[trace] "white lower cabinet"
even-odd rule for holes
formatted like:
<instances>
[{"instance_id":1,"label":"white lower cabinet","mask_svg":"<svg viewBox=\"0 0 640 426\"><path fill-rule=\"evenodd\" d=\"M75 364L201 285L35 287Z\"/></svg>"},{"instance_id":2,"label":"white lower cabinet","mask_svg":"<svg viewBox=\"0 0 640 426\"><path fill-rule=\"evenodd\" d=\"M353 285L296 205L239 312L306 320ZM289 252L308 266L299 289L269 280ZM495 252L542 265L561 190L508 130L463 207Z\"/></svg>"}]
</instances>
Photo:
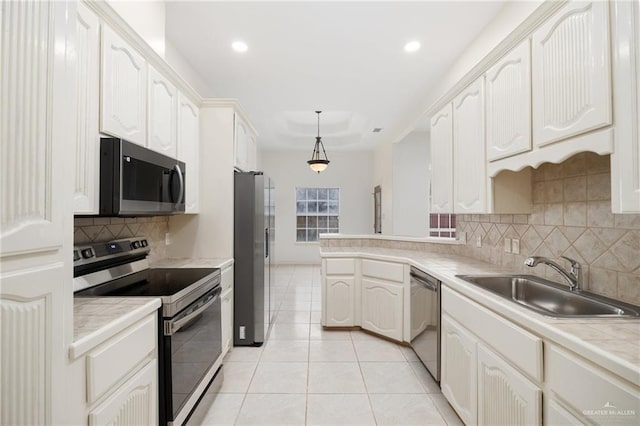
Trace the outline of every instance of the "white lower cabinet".
<instances>
[{"instance_id":1,"label":"white lower cabinet","mask_svg":"<svg viewBox=\"0 0 640 426\"><path fill-rule=\"evenodd\" d=\"M89 413L89 426L105 425L132 426L158 424L158 409L157 400L158 396L157 381L158 372L156 359L149 362L137 373L103 402Z\"/></svg>"},{"instance_id":2,"label":"white lower cabinet","mask_svg":"<svg viewBox=\"0 0 640 426\"><path fill-rule=\"evenodd\" d=\"M539 388L500 357L484 345L479 343L477 349L478 418L476 422L480 425L536 425L541 423L541 411L542 392Z\"/></svg>"},{"instance_id":3,"label":"white lower cabinet","mask_svg":"<svg viewBox=\"0 0 640 426\"><path fill-rule=\"evenodd\" d=\"M361 324L362 328L402 342L403 332L403 286L400 284L387 283L366 278L363 278L361 282L362 292L362 312Z\"/></svg>"},{"instance_id":4,"label":"white lower cabinet","mask_svg":"<svg viewBox=\"0 0 640 426\"><path fill-rule=\"evenodd\" d=\"M638 387L602 369L591 362L557 346L550 344L545 347L545 374L548 392L547 396L557 401L564 408L555 410L554 415L564 418L570 415L582 424L623 424L636 425L640 424L640 391Z\"/></svg>"},{"instance_id":5,"label":"white lower cabinet","mask_svg":"<svg viewBox=\"0 0 640 426\"><path fill-rule=\"evenodd\" d=\"M158 330L157 313L153 312L102 343L75 362L84 364L81 375L86 382L85 409L89 425L107 425L130 426L152 424L158 424L158 385L157 340Z\"/></svg>"},{"instance_id":6,"label":"white lower cabinet","mask_svg":"<svg viewBox=\"0 0 640 426\"><path fill-rule=\"evenodd\" d=\"M560 405L559 403L552 399L545 398L544 419L544 425L549 425L581 426L585 424L567 410Z\"/></svg>"},{"instance_id":7,"label":"white lower cabinet","mask_svg":"<svg viewBox=\"0 0 640 426\"><path fill-rule=\"evenodd\" d=\"M355 285L355 279L352 277L326 278L326 309L323 317L325 321L324 325L329 326L355 326Z\"/></svg>"},{"instance_id":8,"label":"white lower cabinet","mask_svg":"<svg viewBox=\"0 0 640 426\"><path fill-rule=\"evenodd\" d=\"M447 315L443 315L441 325L441 388L444 395L460 417L467 424L477 424L477 339Z\"/></svg>"},{"instance_id":9,"label":"white lower cabinet","mask_svg":"<svg viewBox=\"0 0 640 426\"><path fill-rule=\"evenodd\" d=\"M222 351L223 357L233 346L233 306L234 302L233 273L233 266L229 266L222 271L221 282L222 289L221 298L221 329Z\"/></svg>"}]
</instances>

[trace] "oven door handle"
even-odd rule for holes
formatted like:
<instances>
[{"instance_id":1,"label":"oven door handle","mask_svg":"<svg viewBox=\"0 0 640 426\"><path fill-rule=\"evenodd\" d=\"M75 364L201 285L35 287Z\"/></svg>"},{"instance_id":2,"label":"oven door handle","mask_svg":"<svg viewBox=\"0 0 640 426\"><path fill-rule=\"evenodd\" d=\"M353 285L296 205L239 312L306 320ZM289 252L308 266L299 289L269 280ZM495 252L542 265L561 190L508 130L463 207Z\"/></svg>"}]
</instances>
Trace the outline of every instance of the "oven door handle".
<instances>
[{"instance_id":1,"label":"oven door handle","mask_svg":"<svg viewBox=\"0 0 640 426\"><path fill-rule=\"evenodd\" d=\"M165 325L164 336L170 336L176 333L187 324L194 318L199 315L211 306L219 297L221 292L221 288L217 288L211 294L208 301L207 301L200 307L196 310L190 313L184 317L177 320L165 321Z\"/></svg>"}]
</instances>

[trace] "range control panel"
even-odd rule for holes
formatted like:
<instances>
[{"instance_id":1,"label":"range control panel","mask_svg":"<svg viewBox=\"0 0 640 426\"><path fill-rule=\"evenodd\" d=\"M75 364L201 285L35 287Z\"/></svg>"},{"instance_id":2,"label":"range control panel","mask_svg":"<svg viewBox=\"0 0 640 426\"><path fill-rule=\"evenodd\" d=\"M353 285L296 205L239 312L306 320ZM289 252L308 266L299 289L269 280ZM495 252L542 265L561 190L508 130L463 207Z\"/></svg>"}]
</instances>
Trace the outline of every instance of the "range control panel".
<instances>
[{"instance_id":1,"label":"range control panel","mask_svg":"<svg viewBox=\"0 0 640 426\"><path fill-rule=\"evenodd\" d=\"M147 237L134 237L131 238L80 246L75 246L73 254L74 266L86 264L117 257L121 255L131 255L148 253L150 249Z\"/></svg>"}]
</instances>

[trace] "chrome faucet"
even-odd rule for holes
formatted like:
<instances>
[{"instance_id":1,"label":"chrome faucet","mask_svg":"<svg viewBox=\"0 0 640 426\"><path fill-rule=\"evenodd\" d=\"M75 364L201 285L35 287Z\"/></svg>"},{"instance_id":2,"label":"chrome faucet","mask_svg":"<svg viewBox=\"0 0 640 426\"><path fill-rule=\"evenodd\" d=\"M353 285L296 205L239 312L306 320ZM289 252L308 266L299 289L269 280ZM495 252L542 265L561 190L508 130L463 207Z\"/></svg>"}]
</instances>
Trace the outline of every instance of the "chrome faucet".
<instances>
[{"instance_id":1,"label":"chrome faucet","mask_svg":"<svg viewBox=\"0 0 640 426\"><path fill-rule=\"evenodd\" d=\"M537 256L530 256L525 259L524 264L530 267L534 267L541 263L548 265L562 275L567 281L569 283L570 291L582 291L582 271L581 264L574 260L564 256L560 256L570 262L571 265L569 273L557 263L545 257Z\"/></svg>"}]
</instances>

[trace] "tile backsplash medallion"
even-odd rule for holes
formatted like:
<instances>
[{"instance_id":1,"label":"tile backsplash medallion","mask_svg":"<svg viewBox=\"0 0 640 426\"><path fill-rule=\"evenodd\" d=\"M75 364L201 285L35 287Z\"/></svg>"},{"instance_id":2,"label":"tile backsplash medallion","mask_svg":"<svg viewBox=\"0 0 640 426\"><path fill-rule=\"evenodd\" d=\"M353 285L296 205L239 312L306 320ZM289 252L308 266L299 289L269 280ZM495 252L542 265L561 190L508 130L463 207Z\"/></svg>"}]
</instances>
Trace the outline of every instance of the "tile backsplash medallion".
<instances>
[{"instance_id":1,"label":"tile backsplash medallion","mask_svg":"<svg viewBox=\"0 0 640 426\"><path fill-rule=\"evenodd\" d=\"M95 242L104 242L132 237L147 237L150 242L151 250L149 256L149 261L152 262L166 257L165 235L168 231L169 216L124 218L110 217L84 217L78 216L74 218L74 245L80 245Z\"/></svg>"},{"instance_id":2,"label":"tile backsplash medallion","mask_svg":"<svg viewBox=\"0 0 640 426\"><path fill-rule=\"evenodd\" d=\"M453 247L453 252L509 267L523 273L542 276L558 281L565 282L560 275L547 266L542 265L532 268L522 265L528 255L546 256L568 268L568 262L558 258L563 255L576 260L583 265L583 285L594 293L640 305L640 214L611 214L610 157L587 153L580 153L559 164L545 163L532 172L533 198L532 214L525 215L457 215L457 232L466 232L467 244ZM520 254L504 253L504 238L520 239ZM477 235L482 236L482 248L476 248L475 244Z\"/></svg>"}]
</instances>

